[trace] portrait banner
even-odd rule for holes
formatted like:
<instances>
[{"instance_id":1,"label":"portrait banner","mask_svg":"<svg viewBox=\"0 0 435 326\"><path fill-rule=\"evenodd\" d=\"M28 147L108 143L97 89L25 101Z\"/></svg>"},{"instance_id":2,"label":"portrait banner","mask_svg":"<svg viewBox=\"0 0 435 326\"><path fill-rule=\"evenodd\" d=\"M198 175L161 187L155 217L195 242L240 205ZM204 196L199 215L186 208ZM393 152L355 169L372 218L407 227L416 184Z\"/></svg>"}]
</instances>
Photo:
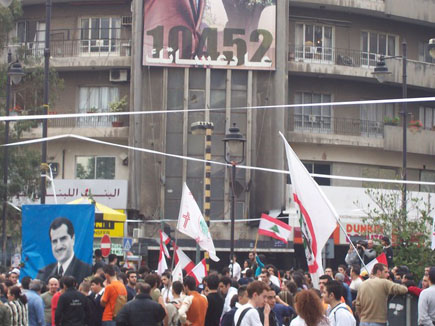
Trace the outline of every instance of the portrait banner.
<instances>
[{"instance_id":1,"label":"portrait banner","mask_svg":"<svg viewBox=\"0 0 435 326\"><path fill-rule=\"evenodd\" d=\"M24 266L21 271L20 277L29 276L47 282L51 277L74 276L79 283L91 273L93 249L95 206L90 204L76 205L60 204L62 205L22 205L22 259Z\"/></svg>"},{"instance_id":2,"label":"portrait banner","mask_svg":"<svg viewBox=\"0 0 435 326\"><path fill-rule=\"evenodd\" d=\"M143 66L168 66L260 70L275 70L276 0L144 0L144 9Z\"/></svg>"}]
</instances>

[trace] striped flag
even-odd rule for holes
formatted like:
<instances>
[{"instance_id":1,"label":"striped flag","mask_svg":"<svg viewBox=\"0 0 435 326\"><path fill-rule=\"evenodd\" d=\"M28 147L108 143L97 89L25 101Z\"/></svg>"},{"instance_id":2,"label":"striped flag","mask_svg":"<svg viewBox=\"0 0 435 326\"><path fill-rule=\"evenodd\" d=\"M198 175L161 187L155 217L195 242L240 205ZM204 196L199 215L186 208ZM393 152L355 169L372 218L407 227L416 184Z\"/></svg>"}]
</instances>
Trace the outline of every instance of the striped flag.
<instances>
[{"instance_id":1,"label":"striped flag","mask_svg":"<svg viewBox=\"0 0 435 326\"><path fill-rule=\"evenodd\" d=\"M318 185L309 173L290 146L281 132L280 134L285 144L286 153L293 191L293 198L299 207L300 215L300 223L301 231L304 242L304 247L309 271L314 285L318 286L319 277L323 274L322 257L321 253L327 241L336 227L339 218L337 213L334 208Z\"/></svg>"},{"instance_id":2,"label":"striped flag","mask_svg":"<svg viewBox=\"0 0 435 326\"><path fill-rule=\"evenodd\" d=\"M187 274L191 272L191 271L195 266L195 265L192 261L179 247L174 245L175 253L175 264L178 265L179 265L180 269L184 269L187 273Z\"/></svg>"},{"instance_id":3,"label":"striped flag","mask_svg":"<svg viewBox=\"0 0 435 326\"><path fill-rule=\"evenodd\" d=\"M161 237L160 240L160 248L158 265L157 272L158 275L162 275L168 268L167 263L165 258L164 249L164 245Z\"/></svg>"},{"instance_id":4,"label":"striped flag","mask_svg":"<svg viewBox=\"0 0 435 326\"><path fill-rule=\"evenodd\" d=\"M289 238L291 234L291 227L287 224L275 218L269 216L263 213L261 217L258 233L262 235L268 236L274 238L283 242L287 244Z\"/></svg>"},{"instance_id":5,"label":"striped flag","mask_svg":"<svg viewBox=\"0 0 435 326\"><path fill-rule=\"evenodd\" d=\"M161 230L159 231L160 235L160 240L162 244L163 249L166 257L169 259L170 259L169 250L168 252L167 246L170 242L170 238L169 237L166 233Z\"/></svg>"},{"instance_id":6,"label":"striped flag","mask_svg":"<svg viewBox=\"0 0 435 326\"><path fill-rule=\"evenodd\" d=\"M201 283L204 277L207 276L206 264L206 260L204 259L203 259L194 267L188 275L192 276L195 278L197 287L200 283Z\"/></svg>"},{"instance_id":7,"label":"striped flag","mask_svg":"<svg viewBox=\"0 0 435 326\"><path fill-rule=\"evenodd\" d=\"M383 253L371 261L364 267L361 268L361 271L360 276L363 271L368 271L366 272L370 275L372 271L375 264L380 263L384 264L384 265L388 266L386 255L387 254Z\"/></svg>"}]
</instances>

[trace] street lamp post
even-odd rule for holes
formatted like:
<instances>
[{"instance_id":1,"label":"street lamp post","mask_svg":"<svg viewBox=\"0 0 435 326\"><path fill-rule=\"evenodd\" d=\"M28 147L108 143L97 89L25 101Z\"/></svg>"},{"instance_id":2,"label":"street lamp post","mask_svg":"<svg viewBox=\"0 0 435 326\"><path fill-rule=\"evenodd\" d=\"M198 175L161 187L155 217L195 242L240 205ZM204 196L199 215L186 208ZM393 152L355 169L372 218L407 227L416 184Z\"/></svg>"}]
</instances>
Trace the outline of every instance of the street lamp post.
<instances>
[{"instance_id":1,"label":"street lamp post","mask_svg":"<svg viewBox=\"0 0 435 326\"><path fill-rule=\"evenodd\" d=\"M204 171L204 199L203 206L204 218L208 227L210 226L210 211L211 189L211 139L214 127L214 125L212 122L204 121L198 121L191 124L191 131L193 135L205 135L205 139L204 158L206 161ZM196 250L196 263L198 264L200 260L200 249L197 243ZM207 250L204 255L206 260L206 268L209 272L209 256Z\"/></svg>"},{"instance_id":2,"label":"street lamp post","mask_svg":"<svg viewBox=\"0 0 435 326\"><path fill-rule=\"evenodd\" d=\"M392 73L388 71L388 69L385 65L385 60L393 58L402 58L402 97L403 99L407 98L407 45L406 41L403 41L402 46L402 56L393 56L387 57L381 56L379 61L376 66L373 73L372 73L380 83L384 82L386 77ZM402 134L403 138L402 157L402 180L405 181L407 180L407 114L408 116L407 107L407 103L403 101L401 114L402 116ZM405 182L402 188L402 210L406 217L407 186Z\"/></svg>"},{"instance_id":3,"label":"street lamp post","mask_svg":"<svg viewBox=\"0 0 435 326\"><path fill-rule=\"evenodd\" d=\"M224 140L224 149L225 161L231 165L231 201L230 220L231 218L230 251L231 277L234 277L234 242L235 214L235 193L236 171L236 166L244 161L245 149L245 144L246 140L240 132L235 123L229 129L229 133L226 134Z\"/></svg>"},{"instance_id":4,"label":"street lamp post","mask_svg":"<svg viewBox=\"0 0 435 326\"><path fill-rule=\"evenodd\" d=\"M6 233L6 222L8 199L8 165L9 163L8 148L6 145L3 149L3 183L5 187L3 197L2 225L2 246L3 258L2 262L3 266L6 266L7 260L7 255L6 248L7 244ZM8 64L9 64L7 72L6 89L6 98L5 115L9 116L10 103L11 95L11 84L18 84L21 80L21 79L25 74L22 69L21 65L18 61L11 63L12 59L12 55L9 50L8 57ZM9 121L5 121L5 139L4 143L8 145L9 139Z\"/></svg>"}]
</instances>

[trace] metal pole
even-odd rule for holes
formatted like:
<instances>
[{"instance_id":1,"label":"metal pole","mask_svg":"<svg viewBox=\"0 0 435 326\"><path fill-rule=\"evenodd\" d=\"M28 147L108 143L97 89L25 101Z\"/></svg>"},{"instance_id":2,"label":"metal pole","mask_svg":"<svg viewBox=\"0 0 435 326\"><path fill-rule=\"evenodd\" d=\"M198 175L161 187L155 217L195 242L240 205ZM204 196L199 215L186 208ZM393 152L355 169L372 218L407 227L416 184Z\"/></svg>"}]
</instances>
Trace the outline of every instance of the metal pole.
<instances>
[{"instance_id":1,"label":"metal pole","mask_svg":"<svg viewBox=\"0 0 435 326\"><path fill-rule=\"evenodd\" d=\"M8 148L6 145L3 149L3 183L5 188L4 191L3 201L2 222L2 251L3 255L2 264L5 268L7 265L7 253L6 249L7 245L6 223L8 195L8 167L9 161L8 152ZM6 85L6 97L5 112L5 116L9 116L10 98L10 88L11 80L9 74L7 74ZM5 121L5 139L4 143L8 145L9 139L9 121ZM10 51L8 53L8 69L9 71L9 66L12 60L12 55Z\"/></svg>"},{"instance_id":2,"label":"metal pole","mask_svg":"<svg viewBox=\"0 0 435 326\"><path fill-rule=\"evenodd\" d=\"M44 83L43 106L43 114L48 114L49 108L49 71L50 49L50 32L51 18L52 0L46 0L46 9L45 32L45 37L44 60L45 58L44 67ZM41 191L41 204L45 204L46 194L46 179L45 174L41 174L41 186L40 184ZM47 163L47 143L45 140L42 144L42 154L41 159L43 164ZM46 118L43 121L42 133L42 137L45 138L47 137L48 122Z\"/></svg>"},{"instance_id":3,"label":"metal pole","mask_svg":"<svg viewBox=\"0 0 435 326\"><path fill-rule=\"evenodd\" d=\"M230 255L231 273L231 277L234 277L234 258L233 260L234 252L234 238L235 216L235 188L234 190L235 183L236 177L235 179L236 173L236 163L232 161L231 184L231 210L230 214L231 222L231 240Z\"/></svg>"},{"instance_id":4,"label":"metal pole","mask_svg":"<svg viewBox=\"0 0 435 326\"><path fill-rule=\"evenodd\" d=\"M210 222L211 200L211 164L210 162L212 158L211 155L211 142L213 130L209 125L206 129L205 144L205 160L207 161L205 164L205 168L204 199L204 218L208 227L210 227ZM206 263L206 269L208 274L209 268L209 255L207 251L205 251L204 256Z\"/></svg>"},{"instance_id":5,"label":"metal pole","mask_svg":"<svg viewBox=\"0 0 435 326\"><path fill-rule=\"evenodd\" d=\"M403 101L402 106L403 142L403 151L402 156L403 154L402 171L402 180L407 181L407 103ZM402 98L407 98L407 45L406 41L403 41L402 46L402 61L403 65L402 70ZM402 194L402 210L405 217L406 218L407 189L407 185L403 183Z\"/></svg>"}]
</instances>

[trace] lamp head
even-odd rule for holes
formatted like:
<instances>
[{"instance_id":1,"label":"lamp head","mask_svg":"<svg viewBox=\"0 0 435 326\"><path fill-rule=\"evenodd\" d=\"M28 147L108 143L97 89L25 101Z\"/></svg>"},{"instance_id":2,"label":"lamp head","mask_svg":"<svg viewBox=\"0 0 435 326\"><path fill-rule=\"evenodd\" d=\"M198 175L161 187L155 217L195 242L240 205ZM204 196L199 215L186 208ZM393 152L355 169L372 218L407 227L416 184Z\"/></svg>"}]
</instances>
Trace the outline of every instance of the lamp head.
<instances>
[{"instance_id":1,"label":"lamp head","mask_svg":"<svg viewBox=\"0 0 435 326\"><path fill-rule=\"evenodd\" d=\"M230 127L228 132L223 140L225 145L225 159L227 163L236 162L237 165L244 161L244 152L246 139L244 137L240 132L240 130L234 122L233 127Z\"/></svg>"},{"instance_id":2,"label":"lamp head","mask_svg":"<svg viewBox=\"0 0 435 326\"><path fill-rule=\"evenodd\" d=\"M17 61L13 63L12 63L9 68L7 73L11 80L15 85L18 84L21 80L24 75L25 77L25 73L22 68L21 64Z\"/></svg>"},{"instance_id":3,"label":"lamp head","mask_svg":"<svg viewBox=\"0 0 435 326\"><path fill-rule=\"evenodd\" d=\"M377 80L381 83L385 82L386 78L390 75L391 75L391 72L388 71L388 69L385 64L385 60L384 56L381 56L379 61L378 61L374 70L372 73Z\"/></svg>"}]
</instances>

